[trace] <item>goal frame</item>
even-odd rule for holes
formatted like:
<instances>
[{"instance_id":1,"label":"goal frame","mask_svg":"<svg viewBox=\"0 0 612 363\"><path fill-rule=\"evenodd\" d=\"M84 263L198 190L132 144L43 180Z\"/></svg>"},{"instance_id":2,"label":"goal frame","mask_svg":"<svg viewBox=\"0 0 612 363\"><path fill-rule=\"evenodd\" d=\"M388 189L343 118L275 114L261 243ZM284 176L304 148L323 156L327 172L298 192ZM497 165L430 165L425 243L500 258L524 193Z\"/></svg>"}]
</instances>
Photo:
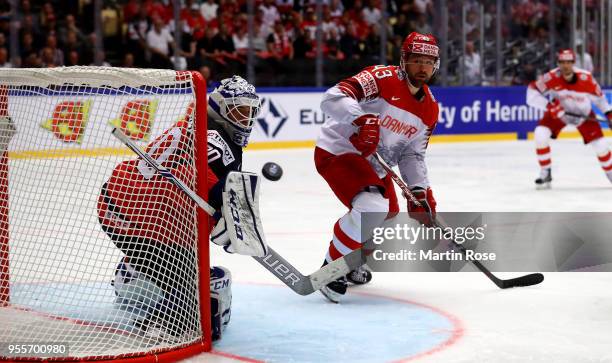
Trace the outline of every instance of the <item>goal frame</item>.
<instances>
[{"instance_id":1,"label":"goal frame","mask_svg":"<svg viewBox=\"0 0 612 363\"><path fill-rule=\"evenodd\" d=\"M143 353L131 353L121 354L114 358L107 356L44 358L29 357L25 358L9 358L10 360L45 361L60 361L135 362L172 362L212 350L210 298L209 225L208 215L201 208L196 208L198 285L200 322L202 329L202 335L195 342L176 347L166 348L162 350ZM207 133L207 88L206 81L198 71L175 71L177 81L190 77L192 84L195 103L194 121L195 125L195 149L199 155L195 159L196 176L195 181L195 189L198 194L207 200L208 192ZM0 307L10 306L9 231L9 194L8 175L10 171L8 160L10 156L9 150L0 150ZM9 85L16 84L3 78L0 72L0 117L10 116L8 110L8 103ZM76 68L80 71L101 67L65 67L64 69ZM0 361L6 358L0 357Z\"/></svg>"}]
</instances>

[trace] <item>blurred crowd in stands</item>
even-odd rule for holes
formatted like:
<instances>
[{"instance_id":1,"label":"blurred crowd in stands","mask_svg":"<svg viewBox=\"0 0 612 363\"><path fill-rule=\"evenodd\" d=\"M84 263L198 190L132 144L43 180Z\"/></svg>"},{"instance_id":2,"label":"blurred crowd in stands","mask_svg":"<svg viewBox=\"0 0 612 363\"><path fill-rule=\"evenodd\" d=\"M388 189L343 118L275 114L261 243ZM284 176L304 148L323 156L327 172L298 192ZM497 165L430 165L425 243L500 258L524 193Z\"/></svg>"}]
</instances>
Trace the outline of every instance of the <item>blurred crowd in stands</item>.
<instances>
[{"instance_id":1,"label":"blurred crowd in stands","mask_svg":"<svg viewBox=\"0 0 612 363\"><path fill-rule=\"evenodd\" d=\"M246 74L248 42L247 0L182 0L176 23L172 0L130 0L104 1L101 30L104 47L99 49L93 22L94 0L13 0L19 5L15 13L10 7L11 0L0 0L0 67L47 67L96 64L126 67L149 67L199 70L208 79L217 80L235 73ZM385 15L381 9L381 0L322 0L322 57L326 84L332 84L370 64L398 64L402 40L411 30L441 36L440 2L448 6L448 46L447 55L448 83L472 85L491 84L496 72L496 56L502 56L502 73L505 84L525 84L550 67L549 13L548 0L533 1L517 0L504 2L502 25L502 55L496 54L495 40L496 18L496 0L469 1L387 0ZM254 66L257 85L274 86L314 86L317 18L315 0L256 0L254 4L253 32ZM554 30L557 49L569 46L571 0L556 0ZM17 34L17 54L10 54L11 23ZM387 45L381 52L381 31L386 33ZM589 1L589 14L596 12L597 1ZM588 15L587 39L595 19ZM598 48L592 40L588 53L597 52ZM581 66L589 68L589 59L580 60ZM462 7L466 7L467 17L462 22ZM467 39L463 44L462 31Z\"/></svg>"}]
</instances>

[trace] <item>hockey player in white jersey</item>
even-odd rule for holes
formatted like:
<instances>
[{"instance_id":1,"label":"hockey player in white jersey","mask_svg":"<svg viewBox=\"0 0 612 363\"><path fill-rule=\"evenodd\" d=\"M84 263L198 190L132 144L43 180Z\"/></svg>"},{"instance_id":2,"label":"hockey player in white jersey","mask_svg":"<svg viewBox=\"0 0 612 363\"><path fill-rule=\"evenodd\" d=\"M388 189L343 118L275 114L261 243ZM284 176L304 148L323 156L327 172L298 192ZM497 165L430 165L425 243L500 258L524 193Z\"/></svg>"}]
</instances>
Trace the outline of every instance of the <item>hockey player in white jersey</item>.
<instances>
[{"instance_id":1,"label":"hockey player in white jersey","mask_svg":"<svg viewBox=\"0 0 612 363\"><path fill-rule=\"evenodd\" d=\"M332 239L324 262L328 263L361 247L367 238L361 235L361 214L367 212L379 212L380 220L368 221L373 225L382 225L385 219L399 212L398 200L390 176L369 156L376 151L391 166L398 165L402 176L422 205L418 207L408 202L408 210L412 217L427 223L429 219L423 218L427 207L435 216L436 203L428 181L425 154L429 139L438 119L438 105L426 84L439 66L439 50L435 37L413 32L403 41L400 66L372 66L349 78L345 79L326 91L320 108L329 116L322 127L316 146L314 158L317 170L326 181L337 197L350 210L334 224ZM331 283L320 291L330 300L337 303L346 290L349 282L360 284L369 282L372 277L371 272L362 267Z\"/></svg>"},{"instance_id":2,"label":"hockey player in white jersey","mask_svg":"<svg viewBox=\"0 0 612 363\"><path fill-rule=\"evenodd\" d=\"M527 91L527 102L530 106L547 110L534 131L537 157L541 168L540 176L535 181L537 189L548 189L552 180L551 165L552 167L550 140L556 138L564 127L568 125L574 125L582 136L584 143L592 146L608 179L612 182L612 154L603 134L602 129L592 110L592 103L596 105L598 109L605 113L609 123L612 127L612 106L608 103L595 79L589 72L573 67L576 59L574 52L570 49L563 49L557 55L558 67L541 76L538 80L530 84Z\"/></svg>"}]
</instances>

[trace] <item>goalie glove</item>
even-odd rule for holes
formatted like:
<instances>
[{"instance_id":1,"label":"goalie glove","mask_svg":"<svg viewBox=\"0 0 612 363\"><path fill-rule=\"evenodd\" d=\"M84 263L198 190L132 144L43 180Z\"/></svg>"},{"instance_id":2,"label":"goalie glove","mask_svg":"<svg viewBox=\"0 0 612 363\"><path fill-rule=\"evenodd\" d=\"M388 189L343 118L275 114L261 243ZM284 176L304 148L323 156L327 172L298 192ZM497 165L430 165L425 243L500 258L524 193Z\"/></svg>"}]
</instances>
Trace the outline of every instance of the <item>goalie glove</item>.
<instances>
[{"instance_id":1,"label":"goalie glove","mask_svg":"<svg viewBox=\"0 0 612 363\"><path fill-rule=\"evenodd\" d=\"M408 203L407 208L410 217L418 221L422 224L427 226L431 226L436 217L436 206L437 204L433 196L431 188L424 189L420 187L416 187L410 190L421 205L414 203L408 198Z\"/></svg>"},{"instance_id":2,"label":"goalie glove","mask_svg":"<svg viewBox=\"0 0 612 363\"><path fill-rule=\"evenodd\" d=\"M375 152L380 139L380 120L375 114L365 114L352 121L354 126L358 127L358 131L349 138L349 140L358 151L365 157L367 157Z\"/></svg>"}]
</instances>

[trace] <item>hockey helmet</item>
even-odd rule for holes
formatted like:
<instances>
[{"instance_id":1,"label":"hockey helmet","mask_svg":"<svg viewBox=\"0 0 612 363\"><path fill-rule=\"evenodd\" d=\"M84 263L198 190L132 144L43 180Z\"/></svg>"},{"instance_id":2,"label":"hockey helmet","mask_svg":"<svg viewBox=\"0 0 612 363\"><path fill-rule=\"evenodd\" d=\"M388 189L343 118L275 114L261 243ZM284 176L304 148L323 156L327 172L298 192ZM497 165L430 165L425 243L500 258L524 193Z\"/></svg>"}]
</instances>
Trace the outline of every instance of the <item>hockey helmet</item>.
<instances>
[{"instance_id":1,"label":"hockey helmet","mask_svg":"<svg viewBox=\"0 0 612 363\"><path fill-rule=\"evenodd\" d=\"M563 49L558 52L557 56L557 60L558 62L563 61L568 61L575 62L576 60L576 56L573 50L571 49Z\"/></svg>"},{"instance_id":2,"label":"hockey helmet","mask_svg":"<svg viewBox=\"0 0 612 363\"><path fill-rule=\"evenodd\" d=\"M433 74L439 69L440 62L439 49L436 38L430 34L423 34L416 32L411 32L405 39L402 45L401 51L400 68L406 73L406 66L408 58L410 54L420 54L430 56L435 58Z\"/></svg>"},{"instance_id":3,"label":"hockey helmet","mask_svg":"<svg viewBox=\"0 0 612 363\"><path fill-rule=\"evenodd\" d=\"M212 115L215 121L219 122L231 137L232 141L240 146L244 147L248 144L248 140L255 121L260 111L261 105L261 101L259 97L256 93L255 87L239 76L235 76L222 80L219 85L210 94L208 99L209 111Z\"/></svg>"}]
</instances>

